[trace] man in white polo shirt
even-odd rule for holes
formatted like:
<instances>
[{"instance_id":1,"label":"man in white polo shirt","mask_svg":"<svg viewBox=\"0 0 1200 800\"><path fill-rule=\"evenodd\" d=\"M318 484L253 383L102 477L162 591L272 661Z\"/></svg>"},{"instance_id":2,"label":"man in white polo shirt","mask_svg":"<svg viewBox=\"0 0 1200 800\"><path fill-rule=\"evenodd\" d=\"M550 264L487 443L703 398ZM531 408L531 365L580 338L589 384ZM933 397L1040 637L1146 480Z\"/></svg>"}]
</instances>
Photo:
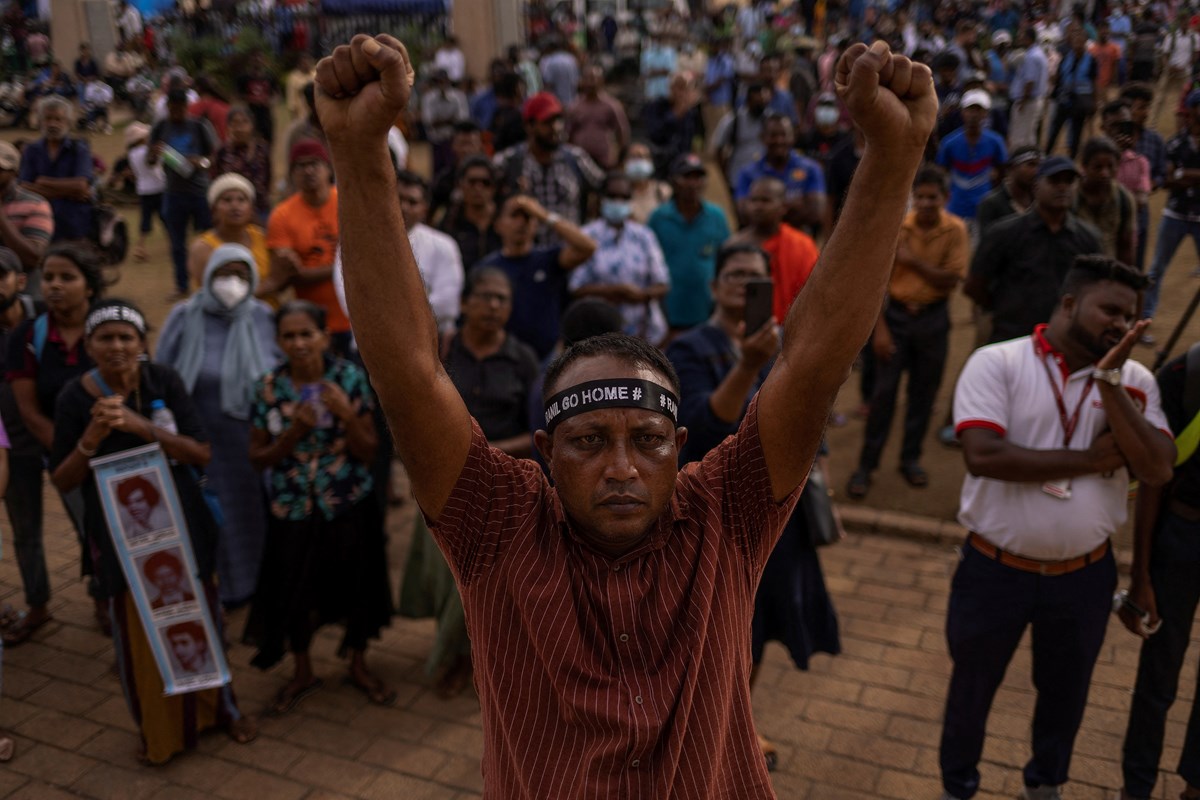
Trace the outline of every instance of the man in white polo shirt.
<instances>
[{"instance_id":1,"label":"man in white polo shirt","mask_svg":"<svg viewBox=\"0 0 1200 800\"><path fill-rule=\"evenodd\" d=\"M1146 324L1135 321L1139 295L1147 279L1122 264L1100 255L1078 256L1061 286L1060 299L1048 325L1039 325L1032 335L978 349L967 362L956 388L954 416L969 473L962 490L959 519L970 532L951 588L946 638L954 665L947 700L940 756L945 798L971 798L979 789L979 764L991 702L1026 628L1032 626L1033 680L1038 692L1032 728L1032 757L1024 769L1025 800L1056 800L1067 778L1073 745L1086 704L1091 675L1104 636L1117 574L1108 538L1125 520L1128 482L1133 478L1155 486L1170 480L1175 450L1153 376L1144 366L1126 359Z\"/></svg>"}]
</instances>

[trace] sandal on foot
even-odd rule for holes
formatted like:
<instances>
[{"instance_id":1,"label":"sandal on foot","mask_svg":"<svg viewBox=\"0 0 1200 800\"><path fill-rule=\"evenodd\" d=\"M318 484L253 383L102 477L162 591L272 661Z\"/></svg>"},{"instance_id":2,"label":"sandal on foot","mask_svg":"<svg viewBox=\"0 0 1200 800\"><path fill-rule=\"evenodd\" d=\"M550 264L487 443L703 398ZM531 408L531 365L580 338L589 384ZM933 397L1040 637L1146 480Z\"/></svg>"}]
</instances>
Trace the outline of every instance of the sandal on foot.
<instances>
[{"instance_id":1,"label":"sandal on foot","mask_svg":"<svg viewBox=\"0 0 1200 800\"><path fill-rule=\"evenodd\" d=\"M869 490L871 483L870 474L865 470L859 469L854 472L848 482L846 490L847 496L856 500L865 498Z\"/></svg>"},{"instance_id":2,"label":"sandal on foot","mask_svg":"<svg viewBox=\"0 0 1200 800\"><path fill-rule=\"evenodd\" d=\"M285 714L292 710L305 698L320 689L323 685L323 680L315 677L312 682L298 689L292 688L292 684L288 683L279 691L269 709L271 713L277 716Z\"/></svg>"},{"instance_id":3,"label":"sandal on foot","mask_svg":"<svg viewBox=\"0 0 1200 800\"><path fill-rule=\"evenodd\" d=\"M23 618L25 612L19 610L10 604L6 603L0 610L0 630L5 630L17 623Z\"/></svg>"},{"instance_id":4,"label":"sandal on foot","mask_svg":"<svg viewBox=\"0 0 1200 800\"><path fill-rule=\"evenodd\" d=\"M0 736L0 763L8 762L12 759L15 753L15 744L13 739L9 736Z\"/></svg>"},{"instance_id":5,"label":"sandal on foot","mask_svg":"<svg viewBox=\"0 0 1200 800\"><path fill-rule=\"evenodd\" d=\"M27 612L20 612L19 618L5 630L0 636L5 646L15 646L28 641L32 634L54 618L49 613L35 621L31 621L30 617Z\"/></svg>"},{"instance_id":6,"label":"sandal on foot","mask_svg":"<svg viewBox=\"0 0 1200 800\"><path fill-rule=\"evenodd\" d=\"M345 683L360 691L366 696L370 703L378 706L389 707L394 706L398 698L398 694L396 690L388 688L378 678L371 676L370 682L360 682L351 674L344 679Z\"/></svg>"},{"instance_id":7,"label":"sandal on foot","mask_svg":"<svg viewBox=\"0 0 1200 800\"><path fill-rule=\"evenodd\" d=\"M769 772L774 772L778 764L778 753L772 744L765 738L760 735L757 737L760 749L766 763L767 768Z\"/></svg>"},{"instance_id":8,"label":"sandal on foot","mask_svg":"<svg viewBox=\"0 0 1200 800\"><path fill-rule=\"evenodd\" d=\"M248 744L252 742L257 738L259 731L256 723L251 718L243 716L240 719L230 722L226 729L227 734L232 741L239 744Z\"/></svg>"},{"instance_id":9,"label":"sandal on foot","mask_svg":"<svg viewBox=\"0 0 1200 800\"><path fill-rule=\"evenodd\" d=\"M900 466L900 471L907 483L914 488L924 488L928 486L929 482L928 474L923 468L916 464L908 464Z\"/></svg>"}]
</instances>

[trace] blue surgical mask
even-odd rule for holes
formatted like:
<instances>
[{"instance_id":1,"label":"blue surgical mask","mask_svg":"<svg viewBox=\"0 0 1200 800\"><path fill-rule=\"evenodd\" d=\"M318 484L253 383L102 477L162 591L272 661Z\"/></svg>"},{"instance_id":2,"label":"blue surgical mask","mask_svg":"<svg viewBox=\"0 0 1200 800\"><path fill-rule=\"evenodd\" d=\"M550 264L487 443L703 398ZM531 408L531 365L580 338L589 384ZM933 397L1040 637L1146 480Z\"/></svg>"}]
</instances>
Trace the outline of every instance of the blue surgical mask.
<instances>
[{"instance_id":1,"label":"blue surgical mask","mask_svg":"<svg viewBox=\"0 0 1200 800\"><path fill-rule=\"evenodd\" d=\"M837 124L840 116L838 109L833 106L818 106L814 113L815 122L819 125L826 126L831 126Z\"/></svg>"},{"instance_id":2,"label":"blue surgical mask","mask_svg":"<svg viewBox=\"0 0 1200 800\"><path fill-rule=\"evenodd\" d=\"M627 162L625 168L626 175L632 180L636 181L649 179L654 173L654 164L648 159L632 159Z\"/></svg>"},{"instance_id":3,"label":"blue surgical mask","mask_svg":"<svg viewBox=\"0 0 1200 800\"><path fill-rule=\"evenodd\" d=\"M603 199L601 205L601 214L604 219L610 223L615 224L619 224L624 222L631 216L631 204L629 201L609 199Z\"/></svg>"}]
</instances>

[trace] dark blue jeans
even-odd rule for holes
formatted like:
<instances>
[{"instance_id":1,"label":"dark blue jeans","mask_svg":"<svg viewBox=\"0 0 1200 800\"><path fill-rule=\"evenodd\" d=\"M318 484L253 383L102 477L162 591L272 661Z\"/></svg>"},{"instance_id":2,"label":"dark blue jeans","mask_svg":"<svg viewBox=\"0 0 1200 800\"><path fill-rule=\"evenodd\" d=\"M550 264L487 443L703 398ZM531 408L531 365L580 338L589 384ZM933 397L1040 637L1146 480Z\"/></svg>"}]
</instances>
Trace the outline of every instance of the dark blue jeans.
<instances>
[{"instance_id":1,"label":"dark blue jeans","mask_svg":"<svg viewBox=\"0 0 1200 800\"><path fill-rule=\"evenodd\" d=\"M1188 522L1164 509L1160 525L1156 533L1150 567L1152 584L1162 625L1159 631L1143 642L1124 747L1122 765L1125 790L1135 798L1149 798L1155 786L1163 745L1167 714L1177 695L1178 682L1200 597L1200 523ZM1193 702L1177 773L1190 785L1200 787L1200 703Z\"/></svg>"},{"instance_id":2,"label":"dark blue jeans","mask_svg":"<svg viewBox=\"0 0 1200 800\"><path fill-rule=\"evenodd\" d=\"M170 247L176 288L179 293L186 294L189 288L187 265L188 226L190 221L195 232L203 232L212 227L210 210L205 196L179 192L168 192L164 193L162 212L170 241Z\"/></svg>"},{"instance_id":3,"label":"dark blue jeans","mask_svg":"<svg viewBox=\"0 0 1200 800\"><path fill-rule=\"evenodd\" d=\"M978 764L984 744L987 718L996 692L1026 628L1032 626L1033 680L1037 693L1032 730L1032 757L1023 770L1025 786L1059 786L1067 781L1073 746L1085 709L1092 672L1104 638L1117 578L1116 567L1111 550L1098 562L1066 575L1046 577L1005 566L965 544L961 561L952 582L946 629L949 651L954 663L948 694L940 752L943 788L956 798L972 798L979 788Z\"/></svg>"}]
</instances>

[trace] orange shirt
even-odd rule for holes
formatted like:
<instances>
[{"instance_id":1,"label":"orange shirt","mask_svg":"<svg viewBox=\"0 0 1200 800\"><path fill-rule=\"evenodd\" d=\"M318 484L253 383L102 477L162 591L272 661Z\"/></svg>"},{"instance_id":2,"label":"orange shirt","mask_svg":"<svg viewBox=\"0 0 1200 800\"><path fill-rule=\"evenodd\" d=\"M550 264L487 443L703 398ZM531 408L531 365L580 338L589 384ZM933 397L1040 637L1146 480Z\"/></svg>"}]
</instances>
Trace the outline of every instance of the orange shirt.
<instances>
[{"instance_id":1,"label":"orange shirt","mask_svg":"<svg viewBox=\"0 0 1200 800\"><path fill-rule=\"evenodd\" d=\"M806 234L786 224L781 224L779 232L762 244L763 248L771 257L770 267L773 283L773 310L776 320L781 323L785 320L788 310L810 276L818 258L819 252L815 242Z\"/></svg>"},{"instance_id":2,"label":"orange shirt","mask_svg":"<svg viewBox=\"0 0 1200 800\"><path fill-rule=\"evenodd\" d=\"M1090 51L1097 64L1097 85L1102 89L1106 88L1112 84L1116 73L1116 66L1121 56L1120 47L1114 42L1110 41L1106 45L1094 41L1090 47Z\"/></svg>"},{"instance_id":3,"label":"orange shirt","mask_svg":"<svg viewBox=\"0 0 1200 800\"><path fill-rule=\"evenodd\" d=\"M969 238L966 226L962 219L943 209L939 224L929 229L921 228L916 221L916 211L910 211L901 226L900 239L917 259L962 276L966 274L969 257ZM925 305L945 300L950 293L934 287L912 268L896 262L889 285L889 296L898 302Z\"/></svg>"},{"instance_id":4,"label":"orange shirt","mask_svg":"<svg viewBox=\"0 0 1200 800\"><path fill-rule=\"evenodd\" d=\"M300 256L303 271L329 267L333 264L338 243L337 191L334 187L323 207L315 208L305 203L301 194L297 193L280 203L269 216L267 232L267 245L271 250L292 249ZM332 278L317 283L294 287L296 297L315 303L326 310L329 330L335 334L350 331L350 322L338 303Z\"/></svg>"}]
</instances>

